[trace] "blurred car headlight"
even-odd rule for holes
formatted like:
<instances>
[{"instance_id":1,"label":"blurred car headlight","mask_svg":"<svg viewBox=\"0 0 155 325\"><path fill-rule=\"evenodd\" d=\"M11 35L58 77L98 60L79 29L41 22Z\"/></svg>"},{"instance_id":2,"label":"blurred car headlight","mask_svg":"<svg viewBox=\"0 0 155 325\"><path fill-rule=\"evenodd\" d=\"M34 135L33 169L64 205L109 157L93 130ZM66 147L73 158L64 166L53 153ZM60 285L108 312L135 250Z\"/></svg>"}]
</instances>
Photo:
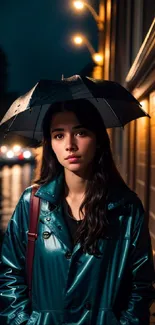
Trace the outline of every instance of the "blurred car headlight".
<instances>
[{"instance_id":1,"label":"blurred car headlight","mask_svg":"<svg viewBox=\"0 0 155 325\"><path fill-rule=\"evenodd\" d=\"M30 151L28 150L27 150L23 152L23 156L25 159L29 159L32 155Z\"/></svg>"},{"instance_id":2,"label":"blurred car headlight","mask_svg":"<svg viewBox=\"0 0 155 325\"><path fill-rule=\"evenodd\" d=\"M13 152L17 153L21 150L21 146L17 144L14 145L12 151L13 149Z\"/></svg>"},{"instance_id":3,"label":"blurred car headlight","mask_svg":"<svg viewBox=\"0 0 155 325\"><path fill-rule=\"evenodd\" d=\"M6 154L7 158L9 158L10 159L14 157L14 152L11 150L9 150L9 152L8 150Z\"/></svg>"},{"instance_id":4,"label":"blurred car headlight","mask_svg":"<svg viewBox=\"0 0 155 325\"><path fill-rule=\"evenodd\" d=\"M0 150L2 154L5 154L6 153L8 149L7 146L3 145L4 146L1 146Z\"/></svg>"}]
</instances>

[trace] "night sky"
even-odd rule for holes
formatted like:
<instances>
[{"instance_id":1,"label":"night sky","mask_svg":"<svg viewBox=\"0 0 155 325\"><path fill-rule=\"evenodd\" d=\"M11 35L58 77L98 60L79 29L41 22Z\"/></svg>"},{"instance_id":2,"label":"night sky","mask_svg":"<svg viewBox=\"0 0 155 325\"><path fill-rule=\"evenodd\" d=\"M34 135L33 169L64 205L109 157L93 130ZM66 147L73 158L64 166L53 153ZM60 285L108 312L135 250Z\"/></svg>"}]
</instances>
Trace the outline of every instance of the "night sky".
<instances>
[{"instance_id":1,"label":"night sky","mask_svg":"<svg viewBox=\"0 0 155 325\"><path fill-rule=\"evenodd\" d=\"M86 47L76 48L71 41L71 35L75 32L83 32L88 38L97 51L97 29L96 24L91 15L87 10L82 15L73 11L72 0L0 0L0 46L7 56L8 68L8 91L14 91L21 95L26 92L34 86L39 79L60 79L62 74L66 77L78 73L91 61L91 57ZM93 0L88 2L93 5L98 2Z\"/></svg>"}]
</instances>

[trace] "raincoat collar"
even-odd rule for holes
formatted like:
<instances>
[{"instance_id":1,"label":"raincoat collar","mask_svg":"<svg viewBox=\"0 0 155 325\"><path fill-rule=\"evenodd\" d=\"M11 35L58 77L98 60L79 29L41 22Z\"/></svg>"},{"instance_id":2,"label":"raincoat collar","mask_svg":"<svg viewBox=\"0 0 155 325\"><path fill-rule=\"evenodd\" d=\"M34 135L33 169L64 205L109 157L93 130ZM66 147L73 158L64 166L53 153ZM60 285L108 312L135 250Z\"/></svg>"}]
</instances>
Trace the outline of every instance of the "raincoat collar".
<instances>
[{"instance_id":1,"label":"raincoat collar","mask_svg":"<svg viewBox=\"0 0 155 325\"><path fill-rule=\"evenodd\" d=\"M65 244L66 248L74 254L81 248L80 242L73 246L69 232L68 227L63 217L63 207L61 203L61 199L62 199L61 195L63 187L64 181L64 175L62 174L56 178L52 181L47 184L40 186L38 190L35 195L46 201L50 202L53 205L52 210L47 210L47 205L43 203L41 207L40 220L50 229L63 244ZM111 211L120 206L121 210L124 205L126 199L129 198L129 193L131 192L124 183L124 187L119 186L119 188L111 188L110 194L107 203L107 209Z\"/></svg>"},{"instance_id":2,"label":"raincoat collar","mask_svg":"<svg viewBox=\"0 0 155 325\"><path fill-rule=\"evenodd\" d=\"M62 190L64 177L63 174L61 174L52 181L46 184L40 186L38 190L36 192L35 196L37 196L41 198L42 199L44 199L55 205L57 205L60 199L60 194Z\"/></svg>"},{"instance_id":3,"label":"raincoat collar","mask_svg":"<svg viewBox=\"0 0 155 325\"><path fill-rule=\"evenodd\" d=\"M35 195L43 199L48 201L52 204L53 204L57 206L60 200L60 195L63 187L64 177L63 173L62 173L52 181L46 184L40 186ZM109 195L107 201L107 206L108 210L111 210L115 208L124 204L132 198L135 193L133 193L125 183L123 184L117 186L119 187L111 187L109 193Z\"/></svg>"}]
</instances>

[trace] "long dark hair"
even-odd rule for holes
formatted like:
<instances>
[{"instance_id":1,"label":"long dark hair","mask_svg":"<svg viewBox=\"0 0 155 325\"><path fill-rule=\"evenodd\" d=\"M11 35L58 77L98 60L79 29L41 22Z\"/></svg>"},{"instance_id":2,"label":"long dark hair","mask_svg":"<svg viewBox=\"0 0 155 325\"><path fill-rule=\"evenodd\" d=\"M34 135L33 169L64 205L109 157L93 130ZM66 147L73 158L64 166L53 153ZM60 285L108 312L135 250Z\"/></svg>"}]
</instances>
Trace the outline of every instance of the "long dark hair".
<instances>
[{"instance_id":1,"label":"long dark hair","mask_svg":"<svg viewBox=\"0 0 155 325\"><path fill-rule=\"evenodd\" d=\"M107 214L107 199L111 185L123 181L116 168L112 155L109 137L102 119L99 112L97 110L88 100L80 99L79 100L69 101L53 104L48 110L43 120L42 129L43 127L43 148L42 163L40 175L38 182L40 184L44 184L51 181L63 171L63 167L58 161L51 147L51 138L50 129L52 116L56 113L66 111L70 111L74 112L80 124L96 134L97 146L96 154L94 158L92 174L90 179L88 181L84 200L80 207L80 212L85 211L85 216L78 229L75 242L80 242L84 252L88 252L90 254L96 255L100 254L98 244L100 238L104 237L107 225L108 225Z\"/></svg>"}]
</instances>

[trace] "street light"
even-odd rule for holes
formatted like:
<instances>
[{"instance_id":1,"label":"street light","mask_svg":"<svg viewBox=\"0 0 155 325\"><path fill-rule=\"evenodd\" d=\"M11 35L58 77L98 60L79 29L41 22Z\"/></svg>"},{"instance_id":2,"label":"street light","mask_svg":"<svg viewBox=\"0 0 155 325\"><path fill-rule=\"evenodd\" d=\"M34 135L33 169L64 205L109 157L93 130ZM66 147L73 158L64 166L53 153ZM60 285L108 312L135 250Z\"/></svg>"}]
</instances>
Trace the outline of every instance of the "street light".
<instances>
[{"instance_id":1,"label":"street light","mask_svg":"<svg viewBox=\"0 0 155 325\"><path fill-rule=\"evenodd\" d=\"M104 29L103 28L104 19L99 16L91 5L84 1L73 1L73 3L74 7L78 10L83 10L84 8L84 6L88 8L88 9L91 13L95 20L98 26L98 28L100 31Z\"/></svg>"},{"instance_id":2,"label":"street light","mask_svg":"<svg viewBox=\"0 0 155 325\"><path fill-rule=\"evenodd\" d=\"M76 9L80 10L84 8L84 3L81 1L74 1L74 3L73 3Z\"/></svg>"},{"instance_id":3,"label":"street light","mask_svg":"<svg viewBox=\"0 0 155 325\"><path fill-rule=\"evenodd\" d=\"M83 38L80 36L74 36L74 43L78 45L81 45L83 42Z\"/></svg>"},{"instance_id":4,"label":"street light","mask_svg":"<svg viewBox=\"0 0 155 325\"><path fill-rule=\"evenodd\" d=\"M80 45L85 44L87 47L91 55L93 60L97 65L101 65L102 67L103 63L103 55L101 53L97 53L94 49L93 47L86 37L81 35L75 35L73 38L74 45L75 44L79 46L82 46Z\"/></svg>"}]
</instances>

